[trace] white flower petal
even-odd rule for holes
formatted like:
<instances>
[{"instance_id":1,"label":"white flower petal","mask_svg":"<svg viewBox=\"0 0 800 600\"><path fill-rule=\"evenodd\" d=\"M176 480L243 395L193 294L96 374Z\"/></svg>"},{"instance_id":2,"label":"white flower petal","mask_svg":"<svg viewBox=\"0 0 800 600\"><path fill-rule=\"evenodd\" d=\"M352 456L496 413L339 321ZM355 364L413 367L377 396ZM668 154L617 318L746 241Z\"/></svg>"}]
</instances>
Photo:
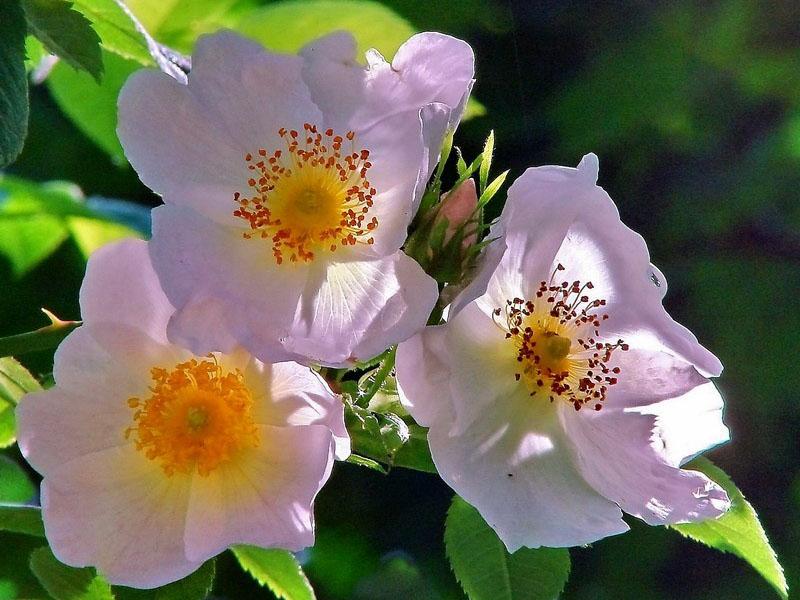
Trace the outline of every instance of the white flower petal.
<instances>
[{"instance_id":1,"label":"white flower petal","mask_svg":"<svg viewBox=\"0 0 800 600\"><path fill-rule=\"evenodd\" d=\"M280 128L301 130L304 122L321 125L322 115L311 99L309 91L301 76L302 60L298 56L268 52L261 46L230 31L222 31L214 34L203 36L198 40L192 58L192 69L188 77L188 88L201 104L209 117L217 122L241 151L240 162L244 167L243 152L256 152L261 146L271 152L286 145L277 133Z\"/></svg>"},{"instance_id":2,"label":"white flower petal","mask_svg":"<svg viewBox=\"0 0 800 600\"><path fill-rule=\"evenodd\" d=\"M378 354L393 344L408 338L424 326L438 296L438 289L434 280L427 275L416 262L401 252L379 260L330 264L324 272L316 271L317 278L311 278L302 296L291 332L285 342L285 349L298 357L305 356L316 362L331 365L351 364L357 360L366 360Z\"/></svg>"},{"instance_id":3,"label":"white flower petal","mask_svg":"<svg viewBox=\"0 0 800 600\"><path fill-rule=\"evenodd\" d=\"M285 336L307 275L307 268L303 265L275 265L269 244L259 244L260 240L244 240L236 229L220 227L196 212L185 208L166 205L153 210L153 238L149 244L154 266L165 291L177 309L169 328L170 338L189 347L199 356L215 350L227 351L233 339L267 361L289 359L280 345L280 339ZM210 323L205 320L210 316L216 317Z\"/></svg>"},{"instance_id":4,"label":"white flower petal","mask_svg":"<svg viewBox=\"0 0 800 600\"><path fill-rule=\"evenodd\" d=\"M146 241L138 240L124 240L117 243L107 245L94 252L89 259L80 292L81 315L84 323L111 323L124 324L141 330L158 342L167 343L166 334L167 323L174 309L165 296L151 264Z\"/></svg>"},{"instance_id":5,"label":"white flower petal","mask_svg":"<svg viewBox=\"0 0 800 600\"><path fill-rule=\"evenodd\" d=\"M266 425L283 426L289 425L298 426L320 424L329 428L333 434L336 448L336 458L343 461L350 453L350 439L344 423L344 407L341 399L333 393L324 379L310 368L293 362L286 362L265 365L258 360L251 360L244 372L249 385L263 389L269 398L269 402L258 402L255 407L254 416L257 423Z\"/></svg>"},{"instance_id":6,"label":"white flower petal","mask_svg":"<svg viewBox=\"0 0 800 600\"><path fill-rule=\"evenodd\" d=\"M565 281L593 281L593 296L608 300L606 311L611 318L603 326L603 332L623 336L650 336L674 354L695 365L703 375L717 376L722 368L717 358L700 345L692 334L668 315L661 302L664 293L653 281L654 272L644 240L620 221L618 211L608 194L595 184L597 163L595 155L587 155L577 169L550 166L528 169L512 186L502 219L507 235L506 241L511 259L503 261L497 275L497 286L490 282L489 294L501 287L507 292L514 289L528 298L531 287L548 278L559 262L567 269L558 275ZM540 260L553 256L552 262L543 267ZM524 258L535 254L540 258L534 262ZM554 253L553 241L560 243ZM663 282L663 274L657 277Z\"/></svg>"},{"instance_id":7,"label":"white flower petal","mask_svg":"<svg viewBox=\"0 0 800 600\"><path fill-rule=\"evenodd\" d=\"M396 375L400 400L402 404L420 425L429 427L435 422L451 422L453 409L449 386L451 371L447 359L447 350L444 343L447 332L445 326L425 327L427 328L398 345L396 356Z\"/></svg>"},{"instance_id":8,"label":"white flower petal","mask_svg":"<svg viewBox=\"0 0 800 600\"><path fill-rule=\"evenodd\" d=\"M655 433L663 444L663 449L659 449L660 453L669 464L678 467L703 452L729 440L730 434L722 419L724 403L714 383L707 382L693 388L681 395L654 403L650 405L632 409L633 411L655 416Z\"/></svg>"},{"instance_id":9,"label":"white flower petal","mask_svg":"<svg viewBox=\"0 0 800 600\"><path fill-rule=\"evenodd\" d=\"M516 381L515 374L518 370L515 347L505 337L505 331L495 324L491 316L483 312L476 303L470 303L446 326L445 355L450 368L450 391L453 401L454 419L451 424L451 435L459 435L475 422L482 419L498 405L506 403L517 394L528 396L524 386Z\"/></svg>"},{"instance_id":10,"label":"white flower petal","mask_svg":"<svg viewBox=\"0 0 800 600\"><path fill-rule=\"evenodd\" d=\"M259 426L260 445L222 466L208 477L194 477L186 522L185 547L189 559L201 561L220 552L232 544L249 544L265 547L277 547L297 551L314 544L313 499L329 476L333 461L333 447L329 428L319 425L288 427Z\"/></svg>"},{"instance_id":11,"label":"white flower petal","mask_svg":"<svg viewBox=\"0 0 800 600\"><path fill-rule=\"evenodd\" d=\"M131 445L113 448L85 455L48 472L42 484L42 509L47 539L57 559L72 566L95 566L111 583L143 588L157 587L184 577L199 567L202 561L192 561L185 556L183 541L184 525L189 496L189 478L184 476L165 477L159 466L146 458Z\"/></svg>"},{"instance_id":12,"label":"white flower petal","mask_svg":"<svg viewBox=\"0 0 800 600\"><path fill-rule=\"evenodd\" d=\"M562 547L580 545L626 531L628 527L621 518L622 514L618 507L593 490L572 465L568 441L561 430L549 403L537 403L523 397L496 403L461 434L448 434L448 423L436 423L430 428L429 441L433 459L442 478L460 495L477 509L512 553L520 547Z\"/></svg>"},{"instance_id":13,"label":"white flower petal","mask_svg":"<svg viewBox=\"0 0 800 600\"><path fill-rule=\"evenodd\" d=\"M576 411L567 405L559 409L561 421L574 448L576 465L588 483L604 496L615 502L626 512L642 519L650 525L673 524L718 517L728 509L730 503L724 490L701 473L677 468L668 462L664 455L664 443L659 436L654 436L656 418L650 415L616 411Z\"/></svg>"},{"instance_id":14,"label":"white flower petal","mask_svg":"<svg viewBox=\"0 0 800 600\"><path fill-rule=\"evenodd\" d=\"M119 114L117 132L128 159L144 183L171 203L189 206L222 223L233 223L233 193L247 181L247 171L244 156L246 149L238 147L235 141L219 128L217 119L208 119L206 110L186 87L165 74L149 70L134 72L121 90L118 102Z\"/></svg>"}]
</instances>

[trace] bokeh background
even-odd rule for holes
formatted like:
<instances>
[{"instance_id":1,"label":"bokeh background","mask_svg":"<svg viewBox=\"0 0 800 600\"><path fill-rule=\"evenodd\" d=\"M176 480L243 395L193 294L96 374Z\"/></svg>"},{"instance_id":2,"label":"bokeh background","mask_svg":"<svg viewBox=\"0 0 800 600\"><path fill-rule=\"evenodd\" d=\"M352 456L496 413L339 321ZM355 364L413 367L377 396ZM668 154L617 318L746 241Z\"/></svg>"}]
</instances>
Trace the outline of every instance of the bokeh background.
<instances>
[{"instance_id":1,"label":"bokeh background","mask_svg":"<svg viewBox=\"0 0 800 600\"><path fill-rule=\"evenodd\" d=\"M528 166L547 164L575 165L590 150L600 155L600 182L617 202L624 221L647 239L653 259L668 278L667 309L720 357L727 368L718 382L727 400L726 419L734 441L710 453L713 460L730 474L755 507L787 571L790 588L800 586L800 396L798 389L800 314L800 3L793 0L646 1L591 2L458 0L453 2L386 0L405 24L386 34L354 5L348 18L389 55L410 30L438 30L466 39L477 52L477 83L473 92L486 111L462 124L455 141L469 159L477 155L490 128L496 130L496 166L516 177ZM395 468L388 476L342 463L318 500L318 545L302 557L320 598L463 599L447 564L442 543L443 522L452 492L434 476ZM103 87L59 64L44 84L32 88L30 134L23 154L7 172L35 181L64 180L76 184L86 196L126 199L149 207L159 202L136 178L109 132L113 126L113 89L136 66L106 53L106 79ZM772 598L775 594L744 562L685 540L673 531L633 524L632 533L572 551L573 573L563 596L569 599ZM37 307L46 306L64 318L78 318L77 293L86 258L80 239L68 234L44 260L20 273L6 244L0 240L0 336L42 326ZM189 9L156 28L159 39L188 52L195 34L228 24L259 1L225 0L198 17ZM19 595L44 596L33 581L19 579L28 538L7 535L0 549L0 578L17 577ZM217 597L270 597L243 575L230 557L222 557ZM293 48L271 24L248 17L237 26L279 49ZM45 377L51 368L51 352L24 357L34 372ZM145 22L170 2L138 2ZM316 22L308 31L325 32L328 24Z\"/></svg>"}]
</instances>

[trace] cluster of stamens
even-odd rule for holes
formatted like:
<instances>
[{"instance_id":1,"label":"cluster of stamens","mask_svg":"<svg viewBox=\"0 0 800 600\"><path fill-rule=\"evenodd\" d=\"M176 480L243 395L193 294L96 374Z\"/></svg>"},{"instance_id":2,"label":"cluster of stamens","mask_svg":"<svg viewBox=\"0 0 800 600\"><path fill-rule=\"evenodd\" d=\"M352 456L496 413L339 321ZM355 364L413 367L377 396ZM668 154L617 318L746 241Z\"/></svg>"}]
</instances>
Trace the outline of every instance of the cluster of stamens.
<instances>
[{"instance_id":1,"label":"cluster of stamens","mask_svg":"<svg viewBox=\"0 0 800 600\"><path fill-rule=\"evenodd\" d=\"M370 152L365 149L356 150L354 131L348 131L344 136L338 135L331 128L320 132L315 125L305 123L302 132L281 128L278 133L285 143L285 148L275 150L270 154L263 148L244 157L249 170L254 172L247 182L252 196L246 197L239 192L234 193L234 201L238 206L232 214L248 222L250 230L244 233L244 237L270 240L276 262L310 262L319 251L334 251L339 247L354 246L358 243L374 244L372 235L378 224L377 217L368 215L376 192L367 177L372 164L369 160Z\"/></svg>"},{"instance_id":2,"label":"cluster of stamens","mask_svg":"<svg viewBox=\"0 0 800 600\"><path fill-rule=\"evenodd\" d=\"M257 446L260 440L252 415L253 399L239 370L226 372L213 355L203 359L194 359L178 364L170 370L159 367L151 368L152 384L149 389L152 395L145 399L133 397L126 402L133 411L133 425L125 430L125 439L133 437L136 448L144 453L148 459L159 461L168 477L178 473L190 473L195 467L199 475L206 476L218 466L230 459L240 450Z\"/></svg>"},{"instance_id":3,"label":"cluster of stamens","mask_svg":"<svg viewBox=\"0 0 800 600\"><path fill-rule=\"evenodd\" d=\"M618 382L619 366L608 366L615 350L628 350L628 345L620 339L613 343L599 341L601 323L609 318L601 309L607 304L605 299L591 299L585 292L594 288L592 283L579 281L554 283L556 274L565 268L559 263L549 282L541 281L534 300L518 298L507 300L505 306L494 310L495 318L505 316L499 324L506 332L506 338L514 341L517 350L516 359L520 366L514 377L527 383L531 396L546 394L551 402L562 398L578 410L588 405L600 411L610 388Z\"/></svg>"}]
</instances>

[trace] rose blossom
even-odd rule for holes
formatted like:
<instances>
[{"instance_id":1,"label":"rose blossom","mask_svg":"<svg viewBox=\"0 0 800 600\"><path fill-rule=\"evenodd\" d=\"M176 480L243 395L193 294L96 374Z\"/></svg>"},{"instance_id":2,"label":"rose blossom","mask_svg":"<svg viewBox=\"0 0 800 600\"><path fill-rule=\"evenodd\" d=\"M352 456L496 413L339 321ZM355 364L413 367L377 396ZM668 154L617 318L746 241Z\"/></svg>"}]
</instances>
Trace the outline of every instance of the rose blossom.
<instances>
[{"instance_id":1,"label":"rose blossom","mask_svg":"<svg viewBox=\"0 0 800 600\"><path fill-rule=\"evenodd\" d=\"M718 517L729 508L727 493L701 473L679 468L691 457L728 439L728 432L721 419L723 401L709 377L720 375L722 364L686 329L671 319L661 304L667 287L664 276L651 264L644 240L624 225L610 197L596 183L598 167L596 155L586 155L577 169L551 166L528 169L511 187L505 209L489 237L499 237L488 249L487 261L475 281L450 308L447 324L427 329L397 347L397 378L403 403L417 422L428 427L432 457L442 478L482 514L511 552L521 547L582 545L627 530L622 510L656 526Z\"/></svg>"}]
</instances>

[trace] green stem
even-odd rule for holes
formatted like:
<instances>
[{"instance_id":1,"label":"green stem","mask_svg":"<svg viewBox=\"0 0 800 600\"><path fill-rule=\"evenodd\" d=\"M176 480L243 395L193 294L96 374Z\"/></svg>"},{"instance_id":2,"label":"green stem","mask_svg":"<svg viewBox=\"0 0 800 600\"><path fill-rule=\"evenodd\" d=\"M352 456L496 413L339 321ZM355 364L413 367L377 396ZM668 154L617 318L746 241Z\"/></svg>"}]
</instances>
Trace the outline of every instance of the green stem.
<instances>
[{"instance_id":1,"label":"green stem","mask_svg":"<svg viewBox=\"0 0 800 600\"><path fill-rule=\"evenodd\" d=\"M45 312L51 320L51 324L33 331L0 338L0 357L18 355L36 351L47 350L57 347L68 334L82 323L78 321L62 321L47 311Z\"/></svg>"},{"instance_id":2,"label":"green stem","mask_svg":"<svg viewBox=\"0 0 800 600\"><path fill-rule=\"evenodd\" d=\"M358 401L359 405L363 406L367 406L370 401L380 389L386 379L390 374L395 365L396 346L388 353L379 366L374 370L370 385L366 389L363 394L359 396Z\"/></svg>"}]
</instances>

